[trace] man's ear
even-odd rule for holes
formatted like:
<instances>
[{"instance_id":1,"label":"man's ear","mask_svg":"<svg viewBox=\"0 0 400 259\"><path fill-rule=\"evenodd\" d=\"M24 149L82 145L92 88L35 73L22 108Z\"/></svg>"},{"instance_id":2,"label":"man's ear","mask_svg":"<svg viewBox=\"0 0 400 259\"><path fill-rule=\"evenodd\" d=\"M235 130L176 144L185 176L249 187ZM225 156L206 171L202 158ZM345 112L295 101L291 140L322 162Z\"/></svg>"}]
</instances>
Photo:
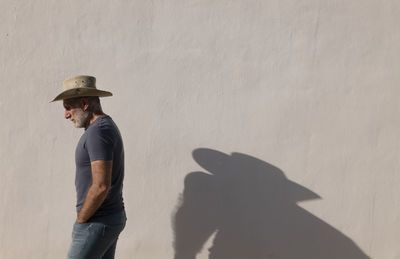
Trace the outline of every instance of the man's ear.
<instances>
[{"instance_id":1,"label":"man's ear","mask_svg":"<svg viewBox=\"0 0 400 259\"><path fill-rule=\"evenodd\" d=\"M82 100L83 109L82 107L83 111L87 111L89 106L89 103L88 98L84 98L80 99Z\"/></svg>"}]
</instances>

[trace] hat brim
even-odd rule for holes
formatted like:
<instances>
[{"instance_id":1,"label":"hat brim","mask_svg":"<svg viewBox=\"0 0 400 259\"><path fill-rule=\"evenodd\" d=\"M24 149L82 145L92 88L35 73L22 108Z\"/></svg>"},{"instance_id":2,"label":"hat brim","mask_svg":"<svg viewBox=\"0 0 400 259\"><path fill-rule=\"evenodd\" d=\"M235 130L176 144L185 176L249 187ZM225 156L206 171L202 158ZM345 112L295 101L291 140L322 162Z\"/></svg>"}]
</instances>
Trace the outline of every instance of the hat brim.
<instances>
[{"instance_id":1,"label":"hat brim","mask_svg":"<svg viewBox=\"0 0 400 259\"><path fill-rule=\"evenodd\" d=\"M71 89L64 91L55 97L51 102L67 99L80 97L93 96L103 97L112 96L112 93L110 92L92 88L85 88L81 87L83 88L77 88Z\"/></svg>"}]
</instances>

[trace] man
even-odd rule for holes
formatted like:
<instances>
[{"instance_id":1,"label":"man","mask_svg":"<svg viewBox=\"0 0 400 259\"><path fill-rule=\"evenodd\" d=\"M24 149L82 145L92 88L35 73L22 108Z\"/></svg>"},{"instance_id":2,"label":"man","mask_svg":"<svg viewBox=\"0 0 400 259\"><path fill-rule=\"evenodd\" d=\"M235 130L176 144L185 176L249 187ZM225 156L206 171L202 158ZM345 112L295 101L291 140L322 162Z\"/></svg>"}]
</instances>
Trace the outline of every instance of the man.
<instances>
[{"instance_id":1,"label":"man","mask_svg":"<svg viewBox=\"0 0 400 259\"><path fill-rule=\"evenodd\" d=\"M63 81L63 90L53 101L63 100L65 111L65 118L70 119L76 128L84 128L85 130L79 141L75 152L76 170L75 183L77 195L77 219L73 226L72 241L68 255L68 259L109 259L114 258L117 240L120 233L125 227L126 219L122 194L122 188L124 176L124 154L122 138L116 125L111 118L102 111L99 97L112 96L110 92L96 89L96 78L89 76L77 76Z\"/></svg>"}]
</instances>

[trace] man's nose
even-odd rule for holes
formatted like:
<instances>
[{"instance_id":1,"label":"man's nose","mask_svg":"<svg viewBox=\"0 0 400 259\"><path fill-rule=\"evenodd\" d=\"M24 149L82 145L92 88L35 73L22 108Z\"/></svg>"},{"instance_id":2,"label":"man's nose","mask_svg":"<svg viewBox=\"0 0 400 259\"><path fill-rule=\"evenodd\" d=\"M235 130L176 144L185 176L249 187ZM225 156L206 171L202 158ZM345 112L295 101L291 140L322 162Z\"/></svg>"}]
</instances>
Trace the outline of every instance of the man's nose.
<instances>
[{"instance_id":1,"label":"man's nose","mask_svg":"<svg viewBox=\"0 0 400 259\"><path fill-rule=\"evenodd\" d=\"M65 119L69 119L71 116L70 112L66 110L65 109L65 114L64 115Z\"/></svg>"}]
</instances>

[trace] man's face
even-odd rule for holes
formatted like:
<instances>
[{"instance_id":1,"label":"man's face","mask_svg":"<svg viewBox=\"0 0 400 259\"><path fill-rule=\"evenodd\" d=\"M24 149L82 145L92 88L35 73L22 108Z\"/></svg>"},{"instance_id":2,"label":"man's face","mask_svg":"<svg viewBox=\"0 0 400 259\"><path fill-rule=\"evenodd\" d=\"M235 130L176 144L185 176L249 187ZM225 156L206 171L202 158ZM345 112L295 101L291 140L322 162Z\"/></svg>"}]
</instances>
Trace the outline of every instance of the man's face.
<instances>
[{"instance_id":1,"label":"man's face","mask_svg":"<svg viewBox=\"0 0 400 259\"><path fill-rule=\"evenodd\" d=\"M88 120L89 116L89 112L83 110L84 105L81 99L66 99L62 101L65 109L65 112L64 117L71 120L76 128L82 128L86 127Z\"/></svg>"}]
</instances>

